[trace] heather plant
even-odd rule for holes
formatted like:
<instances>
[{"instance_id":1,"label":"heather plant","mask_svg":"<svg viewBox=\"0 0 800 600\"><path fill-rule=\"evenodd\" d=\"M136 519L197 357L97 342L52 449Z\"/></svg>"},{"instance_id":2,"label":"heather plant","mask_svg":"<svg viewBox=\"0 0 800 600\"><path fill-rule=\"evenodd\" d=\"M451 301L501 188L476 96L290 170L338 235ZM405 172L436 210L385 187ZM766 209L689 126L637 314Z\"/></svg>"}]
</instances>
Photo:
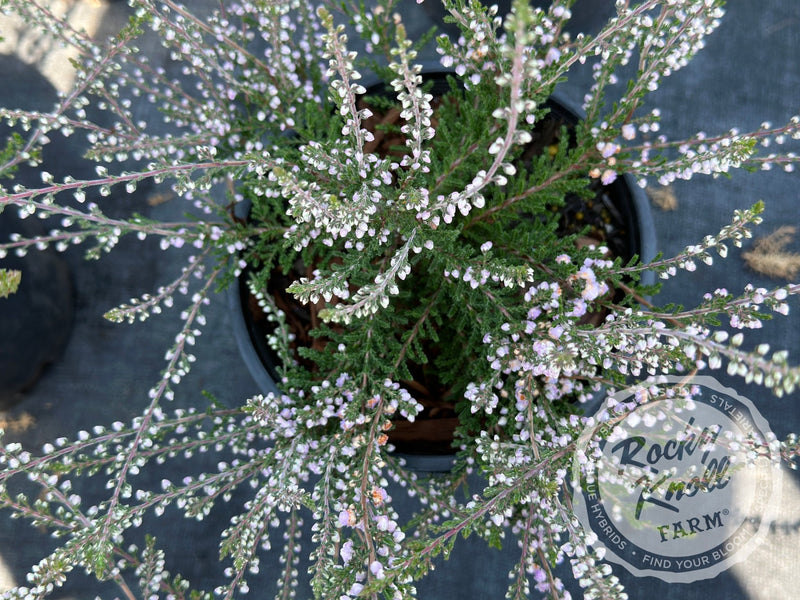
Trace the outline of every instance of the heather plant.
<instances>
[{"instance_id":1,"label":"heather plant","mask_svg":"<svg viewBox=\"0 0 800 600\"><path fill-rule=\"evenodd\" d=\"M568 197L589 198L589 188L627 177L644 186L741 169L794 168L795 155L764 151L800 138L800 117L755 131L700 132L677 141L659 135L659 112L643 102L670 74L686 66L724 16L720 0L618 0L616 16L595 35L567 35L571 1L557 0L544 11L517 0L506 17L474 0L443 0L461 36L410 39L392 0L370 3L225 0L210 17L170 0L130 0L132 18L118 36L98 42L72 29L39 0L3 0L0 5L79 51L76 83L49 112L0 108L0 118L17 129L2 151L0 208L50 223L49 234L0 240L2 255L82 244L92 260L112 251L123 236L160 239L163 250L192 248L176 280L105 314L113 322L132 322L174 310L180 323L163 372L133 422L104 424L36 450L6 443L0 451L0 503L14 514L51 530L60 542L6 598L38 598L50 595L77 568L118 583L124 597L229 598L248 590L248 574L258 572L261 548L285 543L278 597L292 597L298 578L308 577L317 598L413 598L416 584L464 533L498 544L512 531L520 548L519 563L510 574L508 597L528 597L533 589L556 598L569 596L553 568L566 561L588 597L623 597L622 586L575 518L567 492L577 439L588 422L581 405L644 377L721 368L781 395L793 392L800 376L781 351L745 350L741 329L756 328L772 313L785 314L800 285L710 291L697 308L655 307L646 298L656 287L641 284L645 271L666 279L704 266L750 236L764 206L733 213L730 224L672 257L623 257L599 242L585 243L585 228L559 230L560 209ZM199 397L193 410L169 410L175 388L189 370L215 367L196 364L191 348L200 338L211 293L243 277L273 327L267 339L274 355L276 391L241 400L234 409ZM157 535L135 546L129 532L171 505L200 520L235 491L250 487L250 499L217 542L228 579L207 592L166 571ZM401 420L413 422L423 408L412 382L419 370L432 371L458 414L452 471L435 475L413 472L393 449L392 432ZM595 82L583 100L584 121L559 131L543 154L528 156L536 125L547 118L552 91L576 64L591 63ZM13 182L17 165L40 165L40 149L55 135L88 139L97 177L56 179L43 170L38 188ZM155 222L139 215L112 217L104 212L103 197L130 193L147 180L168 181L189 215L183 222ZM154 489L141 484L137 474L164 464L177 474L186 455L217 452L218 470L164 480ZM428 43L436 43L448 89L435 96L416 57ZM142 41L154 33L180 67L177 77L148 62ZM402 521L387 490L392 480L421 501L413 519ZM278 299L292 298L312 314L310 331L299 332ZM106 499L86 507L77 491L85 478L110 491ZM158 105L163 123L139 121L134 109L140 102ZM300 521L313 520L313 545L301 548ZM465 475L479 474L488 485L464 494ZM400 120L374 126L375 117L394 110ZM18 275L2 272L3 289L12 292ZM794 437L782 445L789 463L797 453ZM309 574L296 572L301 552L310 558ZM34 492L15 494L23 478L37 485ZM367 94L367 75L387 86ZM276 290L270 281L299 269Z\"/></svg>"}]
</instances>

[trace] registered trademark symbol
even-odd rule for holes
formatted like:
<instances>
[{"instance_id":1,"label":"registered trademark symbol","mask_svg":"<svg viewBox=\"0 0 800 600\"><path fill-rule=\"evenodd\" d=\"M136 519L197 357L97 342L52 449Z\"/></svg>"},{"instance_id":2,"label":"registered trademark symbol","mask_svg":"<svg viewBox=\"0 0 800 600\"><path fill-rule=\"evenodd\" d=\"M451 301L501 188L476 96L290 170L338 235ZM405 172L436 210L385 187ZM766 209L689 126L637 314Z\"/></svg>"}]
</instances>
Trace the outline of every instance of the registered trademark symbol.
<instances>
[{"instance_id":1,"label":"registered trademark symbol","mask_svg":"<svg viewBox=\"0 0 800 600\"><path fill-rule=\"evenodd\" d=\"M722 515L727 515L729 514L729 510L727 509L723 509L722 513L724 514Z\"/></svg>"}]
</instances>

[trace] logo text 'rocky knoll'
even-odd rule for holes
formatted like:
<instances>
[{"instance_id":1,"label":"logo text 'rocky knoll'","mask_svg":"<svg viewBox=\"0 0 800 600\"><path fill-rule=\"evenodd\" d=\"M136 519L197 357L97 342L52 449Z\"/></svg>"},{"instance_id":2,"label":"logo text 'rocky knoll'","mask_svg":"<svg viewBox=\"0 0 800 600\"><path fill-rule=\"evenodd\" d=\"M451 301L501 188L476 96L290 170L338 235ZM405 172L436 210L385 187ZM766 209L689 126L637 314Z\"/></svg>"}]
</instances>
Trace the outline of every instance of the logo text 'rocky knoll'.
<instances>
[{"instance_id":1,"label":"logo text 'rocky knoll'","mask_svg":"<svg viewBox=\"0 0 800 600\"><path fill-rule=\"evenodd\" d=\"M691 417L681 435L666 441L663 445L655 441L650 441L642 435L629 437L611 447L611 453L619 456L619 464L618 475L624 475L625 467L630 465L649 471L637 478L635 484L640 490L636 505L635 518L639 520L646 501L666 509L679 512L678 504L682 499L694 497L699 491L709 493L725 487L731 478L726 474L731 463L730 455L709 458L723 427L718 424L704 427L698 434L695 427L695 418ZM705 468L702 474L686 480L675 480L670 470L662 475L658 465L664 460L681 464L693 458L698 448L701 454L699 463Z\"/></svg>"}]
</instances>

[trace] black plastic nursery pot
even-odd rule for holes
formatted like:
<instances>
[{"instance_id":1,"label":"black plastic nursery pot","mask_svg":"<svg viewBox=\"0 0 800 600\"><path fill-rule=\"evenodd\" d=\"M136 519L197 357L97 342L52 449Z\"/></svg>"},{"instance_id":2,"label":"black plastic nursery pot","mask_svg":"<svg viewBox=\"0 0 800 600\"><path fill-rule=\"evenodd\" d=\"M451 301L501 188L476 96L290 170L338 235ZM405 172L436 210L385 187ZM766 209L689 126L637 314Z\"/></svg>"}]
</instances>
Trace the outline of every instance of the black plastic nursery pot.
<instances>
[{"instance_id":1,"label":"black plastic nursery pot","mask_svg":"<svg viewBox=\"0 0 800 600\"><path fill-rule=\"evenodd\" d=\"M0 404L0 411L8 410L23 401L48 368L60 359L67 347L73 328L76 294L72 273L67 261L52 249L46 249L21 256L11 255L0 260L0 268L20 271L22 275L19 289L8 297L0 298ZM23 221L9 210L0 215L0 238L7 239L12 233L25 232L27 236L41 233L33 219Z\"/></svg>"},{"instance_id":2,"label":"black plastic nursery pot","mask_svg":"<svg viewBox=\"0 0 800 600\"><path fill-rule=\"evenodd\" d=\"M643 263L655 257L655 230L648 197L629 175L623 175L608 185L603 185L597 180L592 184L596 194L591 204L595 206L595 219L607 228L613 228L614 245L611 249L615 256L620 256L625 260L638 255ZM246 268L237 281L229 287L228 298L234 335L243 360L261 393L279 395L281 391L277 375L278 359L266 340L271 331L247 285L248 273ZM407 443L397 455L404 458L409 469L430 472L446 472L452 468L455 457L454 450L430 452L423 448L409 448ZM557 128L578 124L582 117L580 109L573 107L564 99L554 95L548 102L549 116ZM575 213L585 212L586 208L579 199L569 199L561 209L564 221L576 221ZM433 81L432 94L444 95L449 89L445 73L428 74ZM246 218L250 208L243 205L237 207L237 217ZM653 273L643 273L642 283L651 285L654 281ZM370 88L367 95L381 93L379 88ZM577 220L584 220L580 213Z\"/></svg>"}]
</instances>

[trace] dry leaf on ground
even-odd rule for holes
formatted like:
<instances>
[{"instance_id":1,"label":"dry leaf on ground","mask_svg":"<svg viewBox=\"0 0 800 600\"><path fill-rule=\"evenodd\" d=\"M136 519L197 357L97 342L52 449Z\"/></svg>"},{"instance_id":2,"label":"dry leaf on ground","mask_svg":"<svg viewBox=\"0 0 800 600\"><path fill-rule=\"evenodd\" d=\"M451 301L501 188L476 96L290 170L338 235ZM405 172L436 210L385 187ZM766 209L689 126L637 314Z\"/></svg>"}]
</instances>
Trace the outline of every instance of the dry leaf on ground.
<instances>
[{"instance_id":1,"label":"dry leaf on ground","mask_svg":"<svg viewBox=\"0 0 800 600\"><path fill-rule=\"evenodd\" d=\"M678 200L671 186L663 186L665 187L649 188L647 189L647 193L653 203L662 210L669 211L677 209L678 205Z\"/></svg>"},{"instance_id":2,"label":"dry leaf on ground","mask_svg":"<svg viewBox=\"0 0 800 600\"><path fill-rule=\"evenodd\" d=\"M754 244L752 250L743 253L743 257L748 267L759 273L773 278L794 279L800 271L800 254L789 252L785 248L792 240L797 228L791 226L781 226L769 235L758 239Z\"/></svg>"},{"instance_id":3,"label":"dry leaf on ground","mask_svg":"<svg viewBox=\"0 0 800 600\"><path fill-rule=\"evenodd\" d=\"M0 429L6 430L17 433L26 431L35 425L35 419L29 412L23 412L16 416L10 416L5 413L0 413Z\"/></svg>"}]
</instances>

